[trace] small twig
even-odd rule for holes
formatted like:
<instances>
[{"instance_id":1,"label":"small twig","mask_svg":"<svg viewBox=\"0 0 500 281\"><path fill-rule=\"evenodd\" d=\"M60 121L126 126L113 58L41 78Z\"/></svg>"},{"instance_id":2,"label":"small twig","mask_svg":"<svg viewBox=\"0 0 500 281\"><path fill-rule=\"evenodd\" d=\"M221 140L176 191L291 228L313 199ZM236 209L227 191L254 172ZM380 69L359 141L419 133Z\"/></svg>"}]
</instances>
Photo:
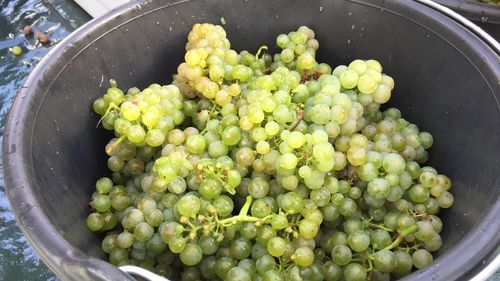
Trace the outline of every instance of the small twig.
<instances>
[{"instance_id":1,"label":"small twig","mask_svg":"<svg viewBox=\"0 0 500 281\"><path fill-rule=\"evenodd\" d=\"M293 131L298 125L302 119L303 117L303 110L299 110L297 113L297 117L294 122L295 123L292 123L289 129L291 131Z\"/></svg>"},{"instance_id":2,"label":"small twig","mask_svg":"<svg viewBox=\"0 0 500 281\"><path fill-rule=\"evenodd\" d=\"M54 118L53 122L57 132L58 131L60 130L60 129L58 125L57 119L56 121Z\"/></svg>"},{"instance_id":3,"label":"small twig","mask_svg":"<svg viewBox=\"0 0 500 281\"><path fill-rule=\"evenodd\" d=\"M122 135L121 137L120 135L120 138L116 140L113 144L106 149L106 153L109 155L111 155L114 150L114 148L115 150L122 141L123 143L123 141L126 137L126 135Z\"/></svg>"},{"instance_id":4,"label":"small twig","mask_svg":"<svg viewBox=\"0 0 500 281\"><path fill-rule=\"evenodd\" d=\"M257 52L255 56L256 60L260 59L259 58L259 56L263 50L268 50L268 47L264 45L260 47Z\"/></svg>"}]
</instances>

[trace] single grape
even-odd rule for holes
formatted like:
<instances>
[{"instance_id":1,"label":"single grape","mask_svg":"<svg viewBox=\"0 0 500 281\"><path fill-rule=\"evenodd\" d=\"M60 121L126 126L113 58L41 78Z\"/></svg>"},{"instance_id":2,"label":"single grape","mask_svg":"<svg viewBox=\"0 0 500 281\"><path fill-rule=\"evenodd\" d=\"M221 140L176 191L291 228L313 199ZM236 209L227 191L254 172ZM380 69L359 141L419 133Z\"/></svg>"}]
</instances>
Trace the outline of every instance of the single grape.
<instances>
[{"instance_id":1,"label":"single grape","mask_svg":"<svg viewBox=\"0 0 500 281\"><path fill-rule=\"evenodd\" d=\"M333 262L338 265L342 265L340 266L346 265L350 263L352 258L352 254L351 249L347 246L343 244L337 244L337 245L333 247L331 255L332 257Z\"/></svg>"},{"instance_id":2,"label":"single grape","mask_svg":"<svg viewBox=\"0 0 500 281\"><path fill-rule=\"evenodd\" d=\"M367 276L367 272L365 270L364 266L358 263L349 263L343 270L343 276L346 281L361 281L366 280Z\"/></svg>"},{"instance_id":3,"label":"single grape","mask_svg":"<svg viewBox=\"0 0 500 281\"><path fill-rule=\"evenodd\" d=\"M314 261L314 253L310 248L306 247L299 247L301 248L297 248L291 258L295 263L296 265L306 267L311 265Z\"/></svg>"},{"instance_id":4,"label":"single grape","mask_svg":"<svg viewBox=\"0 0 500 281\"><path fill-rule=\"evenodd\" d=\"M270 239L267 244L267 250L269 253L271 255L275 257L279 257L286 253L286 244L285 240L279 237L274 237Z\"/></svg>"},{"instance_id":5,"label":"single grape","mask_svg":"<svg viewBox=\"0 0 500 281\"><path fill-rule=\"evenodd\" d=\"M349 234L348 239L348 243L350 248L357 252L361 252L367 249L370 244L370 238L365 232L357 230Z\"/></svg>"},{"instance_id":6,"label":"single grape","mask_svg":"<svg viewBox=\"0 0 500 281\"><path fill-rule=\"evenodd\" d=\"M374 255L374 264L375 268L381 272L385 273L389 273L394 271L397 265L397 259L393 252L385 250L377 251Z\"/></svg>"},{"instance_id":7,"label":"single grape","mask_svg":"<svg viewBox=\"0 0 500 281\"><path fill-rule=\"evenodd\" d=\"M232 268L227 272L225 280L232 281L252 281L251 273L247 270L241 267L237 266Z\"/></svg>"},{"instance_id":8,"label":"single grape","mask_svg":"<svg viewBox=\"0 0 500 281\"><path fill-rule=\"evenodd\" d=\"M203 255L200 246L197 244L191 243L187 243L184 249L180 254L180 258L183 264L190 266L193 266L197 264L201 261Z\"/></svg>"},{"instance_id":9,"label":"single grape","mask_svg":"<svg viewBox=\"0 0 500 281\"><path fill-rule=\"evenodd\" d=\"M420 269L427 266L431 263L432 263L433 259L432 255L427 250L423 249L418 249L420 250L416 250L412 255L412 259L413 263L416 268Z\"/></svg>"}]
</instances>

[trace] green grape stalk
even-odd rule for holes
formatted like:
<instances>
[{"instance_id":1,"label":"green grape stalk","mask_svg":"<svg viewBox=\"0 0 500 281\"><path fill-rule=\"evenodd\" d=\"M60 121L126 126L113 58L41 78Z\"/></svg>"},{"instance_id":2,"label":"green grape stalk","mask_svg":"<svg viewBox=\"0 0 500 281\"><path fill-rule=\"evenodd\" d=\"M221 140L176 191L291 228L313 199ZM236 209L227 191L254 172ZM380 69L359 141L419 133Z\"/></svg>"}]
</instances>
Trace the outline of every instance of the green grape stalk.
<instances>
[{"instance_id":1,"label":"green grape stalk","mask_svg":"<svg viewBox=\"0 0 500 281\"><path fill-rule=\"evenodd\" d=\"M433 254L442 246L440 210L453 206L452 181L434 168L426 165L433 142L432 135L406 120L396 108L380 109L391 98L395 84L376 59L357 59L346 65L331 66L317 61L318 41L313 30L305 26L276 38L276 44L280 51L272 56L264 45L254 53L233 50L222 26L205 23L194 25L188 36L184 61L179 65L170 85L153 84L144 89L131 88L124 92L114 80L105 94L93 103L93 110L101 116L100 124L115 135L106 146L110 176L98 179L89 206L91 210L86 222L91 231L105 233L102 248L113 265L137 265L174 280L215 280L248 281L393 280L433 263Z\"/></svg>"}]
</instances>

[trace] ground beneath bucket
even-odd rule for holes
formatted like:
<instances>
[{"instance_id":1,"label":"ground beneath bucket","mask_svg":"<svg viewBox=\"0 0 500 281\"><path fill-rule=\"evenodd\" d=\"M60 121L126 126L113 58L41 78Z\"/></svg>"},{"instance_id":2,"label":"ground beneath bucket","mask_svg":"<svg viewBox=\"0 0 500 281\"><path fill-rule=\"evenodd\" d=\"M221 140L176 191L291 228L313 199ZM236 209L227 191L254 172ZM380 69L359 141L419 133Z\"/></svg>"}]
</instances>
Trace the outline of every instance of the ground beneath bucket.
<instances>
[{"instance_id":1,"label":"ground beneath bucket","mask_svg":"<svg viewBox=\"0 0 500 281\"><path fill-rule=\"evenodd\" d=\"M8 111L17 91L26 77L37 63L45 56L50 49L74 30L91 18L72 1L66 0L0 0L0 142L3 138L3 130ZM53 273L46 267L29 245L17 226L4 190L3 175L0 172L0 280L20 281L25 280L57 280ZM35 33L39 31L48 33L50 39L50 43L43 45L36 41L34 36L24 36L23 27L27 25L31 25ZM22 47L22 54L16 58L9 50L15 46Z\"/></svg>"}]
</instances>

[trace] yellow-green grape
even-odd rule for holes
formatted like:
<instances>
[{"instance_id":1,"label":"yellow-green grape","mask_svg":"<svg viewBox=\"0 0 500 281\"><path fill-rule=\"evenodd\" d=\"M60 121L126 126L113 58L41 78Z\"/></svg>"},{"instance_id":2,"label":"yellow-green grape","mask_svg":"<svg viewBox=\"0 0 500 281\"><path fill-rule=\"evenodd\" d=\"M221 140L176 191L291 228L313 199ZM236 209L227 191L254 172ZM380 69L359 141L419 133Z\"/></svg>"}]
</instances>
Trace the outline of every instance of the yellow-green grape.
<instances>
[{"instance_id":1,"label":"yellow-green grape","mask_svg":"<svg viewBox=\"0 0 500 281\"><path fill-rule=\"evenodd\" d=\"M20 56L22 53L22 48L19 46L16 46L12 47L12 53L16 56Z\"/></svg>"}]
</instances>

